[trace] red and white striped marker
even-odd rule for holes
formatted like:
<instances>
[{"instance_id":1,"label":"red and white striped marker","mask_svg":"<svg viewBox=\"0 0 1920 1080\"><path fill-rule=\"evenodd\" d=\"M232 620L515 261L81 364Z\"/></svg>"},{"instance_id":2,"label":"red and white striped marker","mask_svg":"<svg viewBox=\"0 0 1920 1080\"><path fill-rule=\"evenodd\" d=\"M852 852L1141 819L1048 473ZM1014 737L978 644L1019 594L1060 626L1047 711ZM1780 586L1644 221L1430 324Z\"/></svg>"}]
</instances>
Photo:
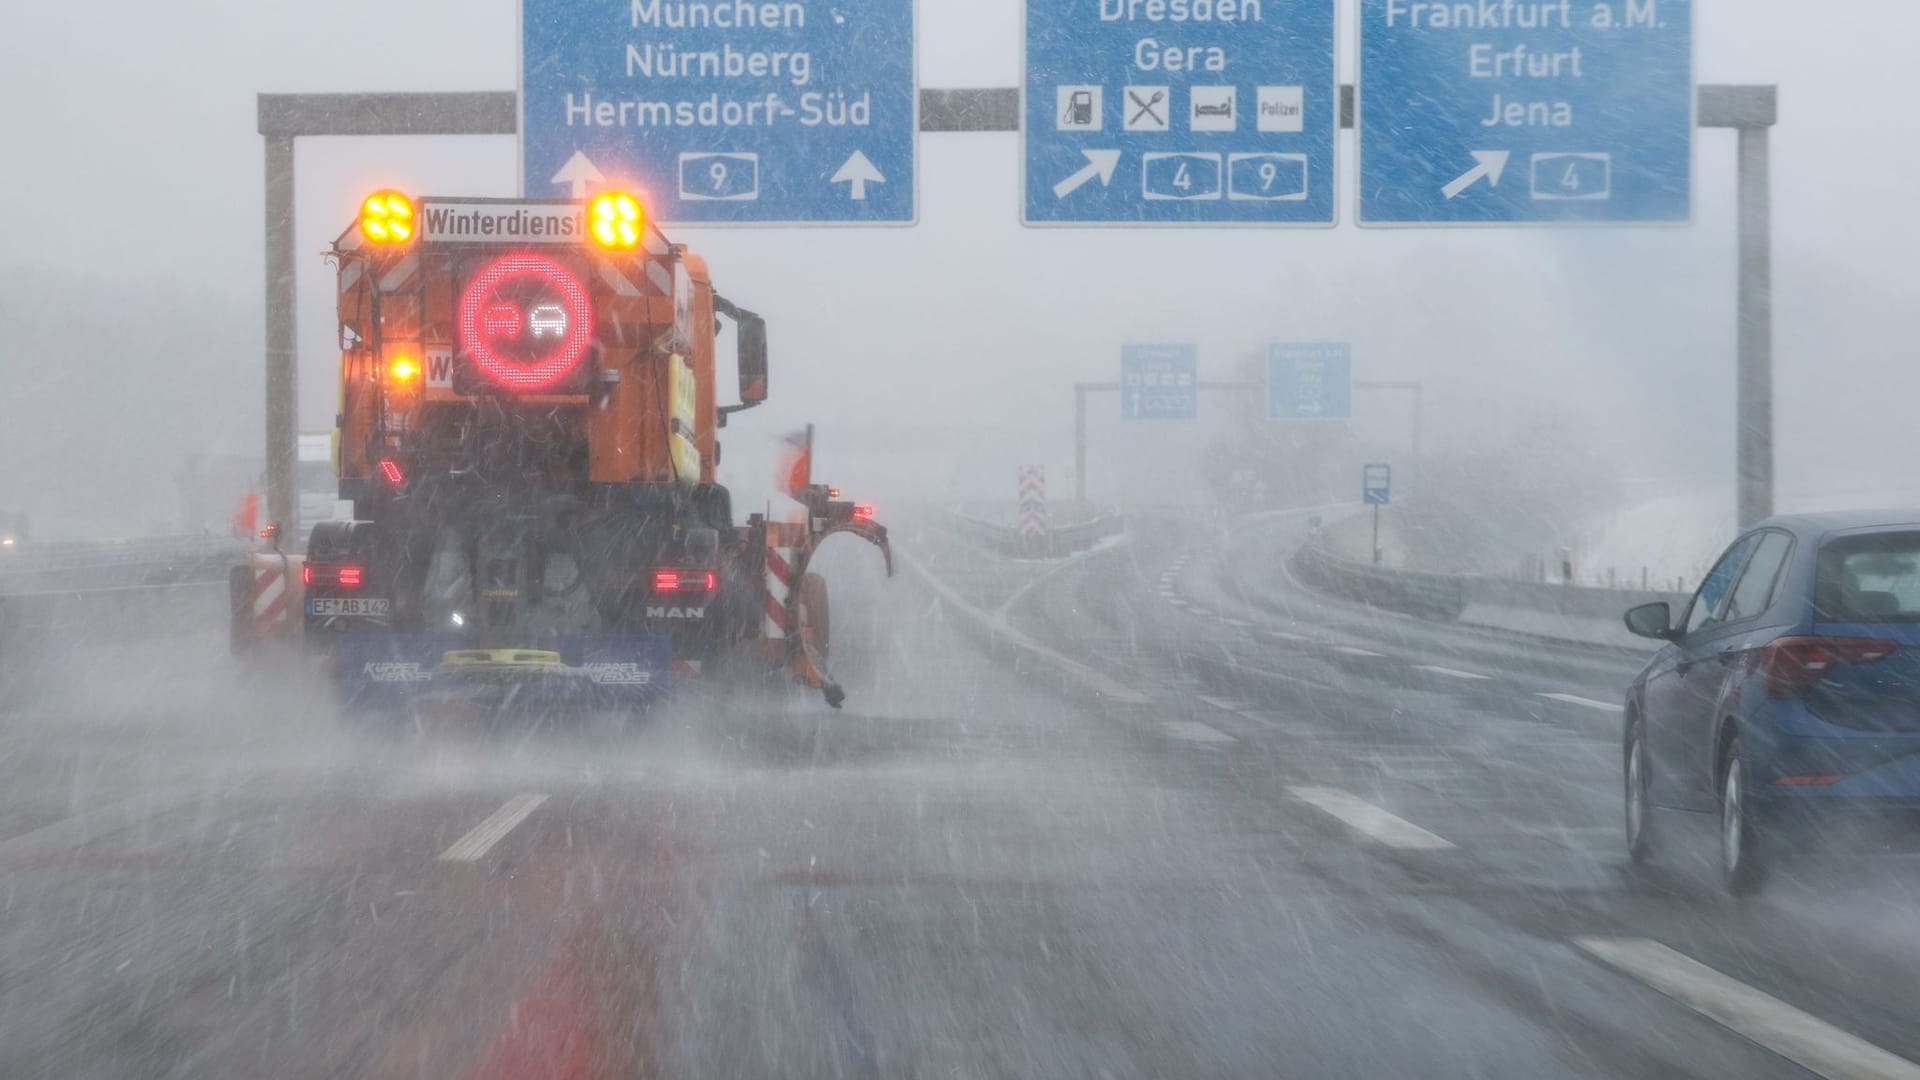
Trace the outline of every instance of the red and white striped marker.
<instances>
[{"instance_id":1,"label":"red and white striped marker","mask_svg":"<svg viewBox=\"0 0 1920 1080\"><path fill-rule=\"evenodd\" d=\"M770 640L783 640L788 637L787 614L788 599L792 588L791 550L769 546L766 553L765 622L764 636Z\"/></svg>"},{"instance_id":2,"label":"red and white striped marker","mask_svg":"<svg viewBox=\"0 0 1920 1080\"><path fill-rule=\"evenodd\" d=\"M1045 469L1041 466L1024 466L1019 473L1020 529L1022 536L1029 541L1039 541L1044 539L1050 531L1049 515L1047 510Z\"/></svg>"}]
</instances>

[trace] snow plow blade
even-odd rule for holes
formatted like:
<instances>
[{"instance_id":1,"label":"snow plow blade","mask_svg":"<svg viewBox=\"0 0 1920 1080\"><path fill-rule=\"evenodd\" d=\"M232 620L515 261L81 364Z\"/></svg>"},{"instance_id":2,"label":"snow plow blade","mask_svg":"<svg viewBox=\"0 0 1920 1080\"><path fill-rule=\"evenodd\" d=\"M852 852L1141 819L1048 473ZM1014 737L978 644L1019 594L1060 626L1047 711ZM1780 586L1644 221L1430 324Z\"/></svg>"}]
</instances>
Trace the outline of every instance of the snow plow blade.
<instances>
[{"instance_id":1,"label":"snow plow blade","mask_svg":"<svg viewBox=\"0 0 1920 1080\"><path fill-rule=\"evenodd\" d=\"M665 695L671 688L671 640L665 637L642 636L565 640L541 648L476 648L467 642L402 635L349 634L340 639L339 675L342 691L350 702L376 704L450 698L475 705L529 704L597 708L647 705Z\"/></svg>"}]
</instances>

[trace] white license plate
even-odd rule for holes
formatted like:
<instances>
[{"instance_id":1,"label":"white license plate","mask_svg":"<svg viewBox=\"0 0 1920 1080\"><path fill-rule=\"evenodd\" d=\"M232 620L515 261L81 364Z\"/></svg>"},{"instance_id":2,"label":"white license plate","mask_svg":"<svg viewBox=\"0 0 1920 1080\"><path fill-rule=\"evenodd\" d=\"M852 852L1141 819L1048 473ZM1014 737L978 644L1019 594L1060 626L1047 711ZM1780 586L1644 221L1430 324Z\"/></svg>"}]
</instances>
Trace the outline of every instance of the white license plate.
<instances>
[{"instance_id":1,"label":"white license plate","mask_svg":"<svg viewBox=\"0 0 1920 1080\"><path fill-rule=\"evenodd\" d=\"M390 600L383 598L313 598L308 601L309 614L320 617L333 616L363 617L368 616L385 616L389 614Z\"/></svg>"}]
</instances>

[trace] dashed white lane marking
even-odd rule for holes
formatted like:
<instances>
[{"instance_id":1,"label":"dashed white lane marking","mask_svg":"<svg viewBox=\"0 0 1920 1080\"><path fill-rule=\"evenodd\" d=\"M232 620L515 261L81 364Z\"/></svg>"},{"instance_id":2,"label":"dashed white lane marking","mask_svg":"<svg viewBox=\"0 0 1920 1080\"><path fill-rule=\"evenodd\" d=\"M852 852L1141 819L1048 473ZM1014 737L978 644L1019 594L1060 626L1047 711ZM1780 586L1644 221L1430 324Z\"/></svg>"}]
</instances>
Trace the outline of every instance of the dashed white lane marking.
<instances>
[{"instance_id":1,"label":"dashed white lane marking","mask_svg":"<svg viewBox=\"0 0 1920 1080\"><path fill-rule=\"evenodd\" d=\"M529 816L549 798L544 794L520 794L511 798L491 815L438 856L438 861L472 862L483 858L489 850Z\"/></svg>"},{"instance_id":2,"label":"dashed white lane marking","mask_svg":"<svg viewBox=\"0 0 1920 1080\"><path fill-rule=\"evenodd\" d=\"M1624 713L1624 706L1616 703L1606 702L1571 694L1555 692L1537 694L1542 698L1614 713Z\"/></svg>"},{"instance_id":3,"label":"dashed white lane marking","mask_svg":"<svg viewBox=\"0 0 1920 1080\"><path fill-rule=\"evenodd\" d=\"M1169 737L1199 743L1212 744L1236 743L1238 739L1203 723L1190 721L1166 721L1162 725Z\"/></svg>"},{"instance_id":4,"label":"dashed white lane marking","mask_svg":"<svg viewBox=\"0 0 1920 1080\"><path fill-rule=\"evenodd\" d=\"M1333 646L1332 651L1352 656L1372 658L1379 658L1384 656L1385 654L1353 646Z\"/></svg>"},{"instance_id":5,"label":"dashed white lane marking","mask_svg":"<svg viewBox=\"0 0 1920 1080\"><path fill-rule=\"evenodd\" d=\"M1304 635L1281 631L1268 631L1267 636L1292 643L1310 643L1312 639Z\"/></svg>"},{"instance_id":6,"label":"dashed white lane marking","mask_svg":"<svg viewBox=\"0 0 1920 1080\"><path fill-rule=\"evenodd\" d=\"M1455 845L1441 837L1339 789L1320 787L1289 787L1290 794L1333 816L1364 835L1393 847L1414 850L1452 850Z\"/></svg>"},{"instance_id":7,"label":"dashed white lane marking","mask_svg":"<svg viewBox=\"0 0 1920 1080\"><path fill-rule=\"evenodd\" d=\"M1492 678L1486 675L1439 666L1429 665L1415 665L1416 669L1448 677L1465 680L1487 681Z\"/></svg>"},{"instance_id":8,"label":"dashed white lane marking","mask_svg":"<svg viewBox=\"0 0 1920 1080\"><path fill-rule=\"evenodd\" d=\"M1579 937L1572 941L1578 948L1762 1046L1830 1080L1920 1080L1920 1067L1659 943L1648 939Z\"/></svg>"},{"instance_id":9,"label":"dashed white lane marking","mask_svg":"<svg viewBox=\"0 0 1920 1080\"><path fill-rule=\"evenodd\" d=\"M1226 624L1238 629L1251 629L1254 624L1237 618L1227 617L1222 619Z\"/></svg>"}]
</instances>

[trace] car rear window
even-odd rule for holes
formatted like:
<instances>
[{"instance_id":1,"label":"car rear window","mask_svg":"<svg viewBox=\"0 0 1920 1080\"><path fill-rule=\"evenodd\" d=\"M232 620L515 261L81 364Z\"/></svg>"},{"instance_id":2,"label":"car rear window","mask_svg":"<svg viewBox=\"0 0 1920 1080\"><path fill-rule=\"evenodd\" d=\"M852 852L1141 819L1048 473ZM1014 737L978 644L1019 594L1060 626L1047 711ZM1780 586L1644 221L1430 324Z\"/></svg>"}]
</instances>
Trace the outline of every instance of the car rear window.
<instances>
[{"instance_id":1,"label":"car rear window","mask_svg":"<svg viewBox=\"0 0 1920 1080\"><path fill-rule=\"evenodd\" d=\"M1920 532L1894 532L1845 537L1831 540L1822 547L1818 561L1814 601L1816 621L1839 623L1920 622Z\"/></svg>"}]
</instances>

